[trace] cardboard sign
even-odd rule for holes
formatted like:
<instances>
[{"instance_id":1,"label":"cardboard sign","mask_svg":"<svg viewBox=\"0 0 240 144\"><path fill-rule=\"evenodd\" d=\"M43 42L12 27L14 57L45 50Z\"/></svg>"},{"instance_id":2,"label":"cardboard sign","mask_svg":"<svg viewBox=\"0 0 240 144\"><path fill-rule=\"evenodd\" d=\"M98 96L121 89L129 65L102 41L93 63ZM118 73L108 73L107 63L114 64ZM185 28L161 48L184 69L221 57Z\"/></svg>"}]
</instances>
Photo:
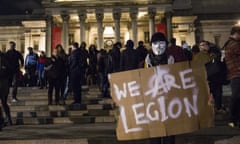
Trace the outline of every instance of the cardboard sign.
<instances>
[{"instance_id":1,"label":"cardboard sign","mask_svg":"<svg viewBox=\"0 0 240 144\"><path fill-rule=\"evenodd\" d=\"M204 66L200 66L190 67L191 64L187 62L178 63L169 65L162 65L155 67L122 72L109 75L111 91L111 95L114 101L118 106L120 111L117 126L117 136L119 140L131 140L155 137L160 137L181 134L195 131L203 128L212 127L214 124L214 118L213 107L208 105L209 90L207 81L206 80L206 74Z\"/></svg>"}]
</instances>

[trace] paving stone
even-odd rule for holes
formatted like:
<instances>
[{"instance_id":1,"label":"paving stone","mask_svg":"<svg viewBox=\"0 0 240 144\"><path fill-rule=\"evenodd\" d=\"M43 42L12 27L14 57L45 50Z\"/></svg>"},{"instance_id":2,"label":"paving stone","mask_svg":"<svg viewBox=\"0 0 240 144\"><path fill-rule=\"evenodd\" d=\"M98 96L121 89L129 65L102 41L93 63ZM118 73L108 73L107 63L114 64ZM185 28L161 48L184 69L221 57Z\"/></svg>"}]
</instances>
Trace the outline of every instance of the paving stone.
<instances>
[{"instance_id":1,"label":"paving stone","mask_svg":"<svg viewBox=\"0 0 240 144\"><path fill-rule=\"evenodd\" d=\"M240 144L240 136L235 136L233 137L228 139L220 140L217 141L213 144Z\"/></svg>"}]
</instances>

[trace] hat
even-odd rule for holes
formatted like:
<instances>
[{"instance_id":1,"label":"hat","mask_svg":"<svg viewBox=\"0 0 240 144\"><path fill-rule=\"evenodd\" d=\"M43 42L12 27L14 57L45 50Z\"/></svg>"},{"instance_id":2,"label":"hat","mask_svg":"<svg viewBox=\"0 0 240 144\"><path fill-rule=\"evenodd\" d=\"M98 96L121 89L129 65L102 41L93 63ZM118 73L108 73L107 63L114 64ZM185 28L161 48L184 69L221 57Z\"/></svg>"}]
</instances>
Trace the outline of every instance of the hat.
<instances>
[{"instance_id":1,"label":"hat","mask_svg":"<svg viewBox=\"0 0 240 144\"><path fill-rule=\"evenodd\" d=\"M157 41L166 41L167 43L167 40L164 34L160 32L157 32L153 34L151 38L151 43Z\"/></svg>"}]
</instances>

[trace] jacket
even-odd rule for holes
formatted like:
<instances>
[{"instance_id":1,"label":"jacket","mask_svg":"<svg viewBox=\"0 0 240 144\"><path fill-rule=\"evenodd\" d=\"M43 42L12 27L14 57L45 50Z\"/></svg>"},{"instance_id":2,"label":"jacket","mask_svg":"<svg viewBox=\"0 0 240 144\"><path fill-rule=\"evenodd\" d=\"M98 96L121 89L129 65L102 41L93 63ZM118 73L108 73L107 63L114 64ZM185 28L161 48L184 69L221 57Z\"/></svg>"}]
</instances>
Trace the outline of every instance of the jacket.
<instances>
[{"instance_id":1,"label":"jacket","mask_svg":"<svg viewBox=\"0 0 240 144\"><path fill-rule=\"evenodd\" d=\"M227 69L227 78L230 80L237 77L240 77L240 41L238 41L232 38L229 38L229 40L225 47L225 58Z\"/></svg>"}]
</instances>

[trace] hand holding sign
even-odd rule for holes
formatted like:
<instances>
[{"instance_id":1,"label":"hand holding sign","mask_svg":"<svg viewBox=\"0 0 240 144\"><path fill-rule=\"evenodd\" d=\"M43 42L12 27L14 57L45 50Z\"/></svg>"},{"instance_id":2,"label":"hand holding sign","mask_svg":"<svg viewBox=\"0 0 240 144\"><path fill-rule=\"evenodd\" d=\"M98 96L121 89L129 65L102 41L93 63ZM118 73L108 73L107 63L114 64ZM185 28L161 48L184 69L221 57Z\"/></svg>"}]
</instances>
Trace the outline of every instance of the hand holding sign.
<instances>
[{"instance_id":1,"label":"hand holding sign","mask_svg":"<svg viewBox=\"0 0 240 144\"><path fill-rule=\"evenodd\" d=\"M163 65L147 69L142 69L118 73L110 74L111 92L113 99L120 108L120 117L118 122L117 133L118 139L122 140L137 139L162 136L173 135L194 131L203 128L213 126L213 111L212 107L208 105L208 97L209 93L208 89L208 85L205 79L206 75L205 74L204 67L196 68L190 68L188 62L184 62L171 65Z\"/></svg>"}]
</instances>

